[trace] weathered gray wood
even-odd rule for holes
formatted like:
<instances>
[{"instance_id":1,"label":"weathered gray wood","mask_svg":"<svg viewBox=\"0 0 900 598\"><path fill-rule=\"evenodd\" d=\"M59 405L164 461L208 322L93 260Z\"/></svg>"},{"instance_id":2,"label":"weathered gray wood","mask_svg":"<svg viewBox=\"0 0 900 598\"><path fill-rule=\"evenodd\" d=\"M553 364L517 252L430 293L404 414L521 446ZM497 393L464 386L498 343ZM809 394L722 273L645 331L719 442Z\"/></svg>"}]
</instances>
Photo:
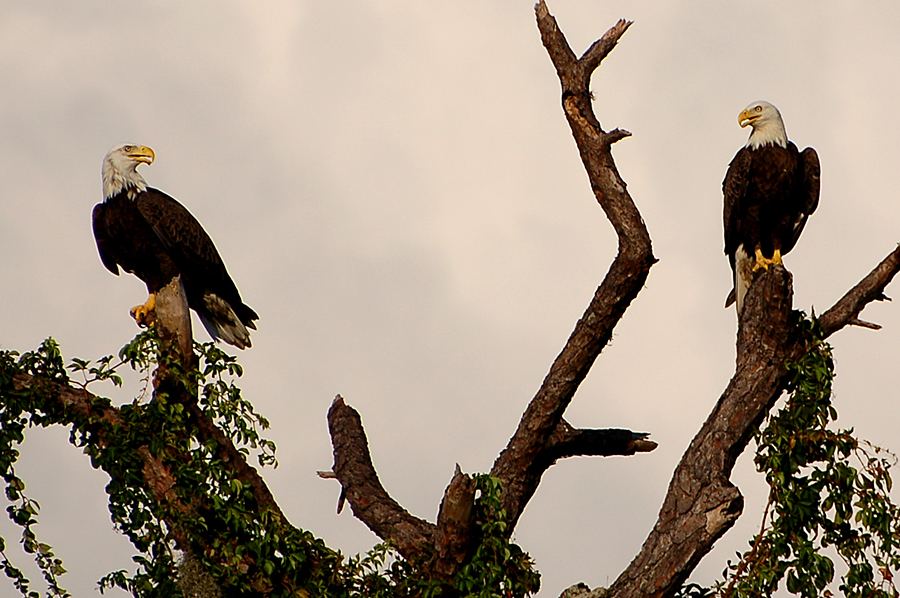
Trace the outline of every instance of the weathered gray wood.
<instances>
[{"instance_id":1,"label":"weathered gray wood","mask_svg":"<svg viewBox=\"0 0 900 598\"><path fill-rule=\"evenodd\" d=\"M190 311L180 276L177 276L156 294L156 321L157 331L164 344L174 349L179 354L179 361L186 365L193 361L193 341Z\"/></svg>"}]
</instances>

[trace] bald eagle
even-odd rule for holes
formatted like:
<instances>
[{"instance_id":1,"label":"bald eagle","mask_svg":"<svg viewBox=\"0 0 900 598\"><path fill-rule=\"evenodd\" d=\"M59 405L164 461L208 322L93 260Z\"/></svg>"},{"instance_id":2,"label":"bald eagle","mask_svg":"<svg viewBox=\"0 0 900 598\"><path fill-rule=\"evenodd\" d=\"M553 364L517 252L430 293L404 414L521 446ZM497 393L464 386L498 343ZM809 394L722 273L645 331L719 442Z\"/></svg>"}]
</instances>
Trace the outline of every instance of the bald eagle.
<instances>
[{"instance_id":1,"label":"bald eagle","mask_svg":"<svg viewBox=\"0 0 900 598\"><path fill-rule=\"evenodd\" d=\"M728 256L733 273L733 288L726 301L726 307L736 301L739 314L755 272L774 264L782 265L782 256L793 249L808 219L818 205L820 186L820 165L816 151L809 146L800 153L795 144L788 140L781 114L775 106L765 101L751 103L737 118L741 127L752 126L752 131L748 141L730 163L723 183L725 252Z\"/></svg>"},{"instance_id":2,"label":"bald eagle","mask_svg":"<svg viewBox=\"0 0 900 598\"><path fill-rule=\"evenodd\" d=\"M155 307L155 294L180 274L189 306L195 311L212 337L243 349L251 346L248 328L256 329L257 313L243 302L212 240L201 225L183 205L163 192L149 187L136 169L140 164L151 164L155 158L154 150L145 146L125 144L112 148L103 159L102 176L104 200L93 208L93 230L101 260L108 270L118 276L120 266L127 272L134 274L146 284L149 295L147 302L130 310L138 324L150 323Z\"/></svg>"}]
</instances>

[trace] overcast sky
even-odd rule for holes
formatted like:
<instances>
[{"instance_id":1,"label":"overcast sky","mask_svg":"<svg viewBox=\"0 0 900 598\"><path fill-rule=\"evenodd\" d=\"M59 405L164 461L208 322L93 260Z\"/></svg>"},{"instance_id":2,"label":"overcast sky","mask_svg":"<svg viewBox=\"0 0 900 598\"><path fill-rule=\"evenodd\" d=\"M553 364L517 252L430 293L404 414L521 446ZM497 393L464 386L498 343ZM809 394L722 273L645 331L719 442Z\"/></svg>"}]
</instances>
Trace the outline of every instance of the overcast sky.
<instances>
[{"instance_id":1,"label":"overcast sky","mask_svg":"<svg viewBox=\"0 0 900 598\"><path fill-rule=\"evenodd\" d=\"M315 476L333 464L325 416L337 392L361 412L376 467L388 492L414 514L433 521L456 462L467 472L488 472L615 255L615 235L593 197L559 104L559 82L539 39L531 1L212 1L0 0L0 256L0 348L26 351L52 334L68 357L95 358L116 352L138 332L127 310L147 298L143 284L132 276L114 277L101 265L91 232L90 210L100 199L100 164L109 147L126 142L152 146L158 159L141 170L149 183L183 201L213 237L246 302L261 315L251 349L241 353L244 393L272 422L280 467L262 472L289 519L347 554L368 550L378 539L348 512L335 515L339 485ZM824 311L896 246L900 208L894 188L900 159L897 99L900 95L900 5L890 2L748 0L687 2L550 0L549 7L578 55L621 17L636 21L594 77L595 110L605 128L624 127L635 135L615 145L614 157L647 223L659 262L570 407L566 419L580 427L620 427L653 433L657 451L632 457L570 459L552 467L522 517L514 539L537 560L547 598L576 582L608 586L635 555L654 522L673 468L733 373L735 313L721 307L732 283L722 241L721 184L728 163L749 135L737 125L737 114L750 102L765 98L780 108L792 141L817 148L822 164L822 202L785 265L793 272L796 307ZM107 477L66 442L68 431L59 429L29 431L18 470L42 507L38 537L54 547L70 572L61 582L78 597L96 595L96 579L114 569L131 566L132 546L112 530L103 490ZM897 357L900 346L900 304L870 306L862 317L884 324L883 331L848 329L834 336L838 422L879 445L900 449ZM745 514L697 570L695 580L710 584L758 527L767 488L745 454L734 477L747 499ZM122 390L93 388L125 403L141 390L133 375ZM6 524L0 531L13 543L15 531ZM17 565L28 557L12 550Z\"/></svg>"}]
</instances>

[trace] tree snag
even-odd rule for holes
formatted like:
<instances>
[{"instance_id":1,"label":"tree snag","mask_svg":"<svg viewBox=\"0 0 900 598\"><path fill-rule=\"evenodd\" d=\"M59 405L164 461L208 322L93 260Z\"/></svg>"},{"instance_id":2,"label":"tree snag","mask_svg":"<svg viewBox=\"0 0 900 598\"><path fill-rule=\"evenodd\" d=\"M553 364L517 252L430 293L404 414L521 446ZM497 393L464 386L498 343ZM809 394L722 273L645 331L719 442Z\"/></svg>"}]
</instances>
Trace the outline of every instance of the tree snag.
<instances>
[{"instance_id":1,"label":"tree snag","mask_svg":"<svg viewBox=\"0 0 900 598\"><path fill-rule=\"evenodd\" d=\"M622 20L577 59L542 1L536 7L539 30L562 84L562 105L586 169L594 195L610 221L618 237L618 253L600 286L522 417L519 426L495 462L490 474L502 481L502 504L510 524L509 534L537 487L544 472L559 459L579 455L629 455L653 450L657 444L647 439L648 434L621 430L577 430L563 419L564 412L596 359L611 337L613 329L645 283L650 267L655 263L648 231L617 170L611 154L611 145L631 134L622 130L604 131L593 112L589 87L591 75L631 24ZM368 453L367 443L359 415L338 396L328 413L335 459L334 472L355 515L384 540L391 540L406 558L427 554L463 554L469 540L471 523L464 517L445 517L443 507L436 526L407 513L382 488ZM457 490L465 485L458 472L445 493L442 505L452 504L464 514L466 510L460 501L471 501L474 495ZM463 563L457 557L435 561L434 577L445 580Z\"/></svg>"}]
</instances>

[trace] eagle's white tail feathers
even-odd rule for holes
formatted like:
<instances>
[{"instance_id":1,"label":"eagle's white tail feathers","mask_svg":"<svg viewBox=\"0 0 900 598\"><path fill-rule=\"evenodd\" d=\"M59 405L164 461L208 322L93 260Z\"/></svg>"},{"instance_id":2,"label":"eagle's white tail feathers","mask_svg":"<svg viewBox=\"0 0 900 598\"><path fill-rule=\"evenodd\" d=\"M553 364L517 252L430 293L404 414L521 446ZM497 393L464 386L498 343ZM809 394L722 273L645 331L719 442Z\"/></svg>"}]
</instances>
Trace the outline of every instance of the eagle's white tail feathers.
<instances>
[{"instance_id":1,"label":"eagle's white tail feathers","mask_svg":"<svg viewBox=\"0 0 900 598\"><path fill-rule=\"evenodd\" d=\"M755 263L755 255L746 252L744 247L740 244L735 253L734 288L736 297L737 313L740 314L742 310L744 300L753 278L753 267Z\"/></svg>"},{"instance_id":2,"label":"eagle's white tail feathers","mask_svg":"<svg viewBox=\"0 0 900 598\"><path fill-rule=\"evenodd\" d=\"M250 334L246 327L239 319L230 305L215 294L207 293L203 298L206 314L197 311L202 323L212 337L216 340L220 340L242 349L251 347ZM251 321L251 327L255 328Z\"/></svg>"}]
</instances>

